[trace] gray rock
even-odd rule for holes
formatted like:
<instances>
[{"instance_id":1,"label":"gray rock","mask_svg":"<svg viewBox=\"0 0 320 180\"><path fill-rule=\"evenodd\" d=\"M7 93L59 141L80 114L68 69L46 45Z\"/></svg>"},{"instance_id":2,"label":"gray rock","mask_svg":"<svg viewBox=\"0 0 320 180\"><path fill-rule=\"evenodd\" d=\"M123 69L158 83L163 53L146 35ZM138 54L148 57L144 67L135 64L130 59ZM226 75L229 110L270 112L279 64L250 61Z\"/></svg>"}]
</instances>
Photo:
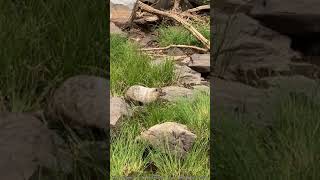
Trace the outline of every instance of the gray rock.
<instances>
[{"instance_id":1,"label":"gray rock","mask_svg":"<svg viewBox=\"0 0 320 180\"><path fill-rule=\"evenodd\" d=\"M182 98L188 98L193 97L194 92L190 89L184 88L185 87L171 86L167 86L169 87L165 87L161 88L162 91L164 95L159 97L162 100L172 102L176 101Z\"/></svg>"},{"instance_id":2,"label":"gray rock","mask_svg":"<svg viewBox=\"0 0 320 180\"><path fill-rule=\"evenodd\" d=\"M68 125L72 127L78 125L85 127L90 127L103 129L107 128L108 119L109 115L108 112L109 104L107 103L110 96L108 92L109 84L108 80L100 77L91 76L83 75L78 75L68 79L56 90L45 111L45 115L49 121L58 121L62 120Z\"/></svg>"},{"instance_id":3,"label":"gray rock","mask_svg":"<svg viewBox=\"0 0 320 180\"><path fill-rule=\"evenodd\" d=\"M161 150L168 150L172 153L180 157L184 157L188 152L191 148L197 136L188 130L188 128L184 125L174 122L166 122L164 123L155 125L150 128L146 131L142 132L140 138L149 142L152 146Z\"/></svg>"},{"instance_id":4,"label":"gray rock","mask_svg":"<svg viewBox=\"0 0 320 180\"><path fill-rule=\"evenodd\" d=\"M271 95L269 90L255 88L241 83L237 82L228 81L216 78L212 78L213 90L212 94L213 100L212 106L214 115L218 117L224 114L232 115L230 114L236 115L240 114L247 119L255 120L257 123L266 124L270 123L271 117L268 115L272 115L268 111L268 107L270 110L271 101L270 97Z\"/></svg>"},{"instance_id":5,"label":"gray rock","mask_svg":"<svg viewBox=\"0 0 320 180\"><path fill-rule=\"evenodd\" d=\"M187 66L185 66L175 65L176 69L175 68L175 73L177 77L177 84L180 85L197 85L201 84L201 82L205 79L201 77L201 74L193 70Z\"/></svg>"},{"instance_id":6,"label":"gray rock","mask_svg":"<svg viewBox=\"0 0 320 180\"><path fill-rule=\"evenodd\" d=\"M301 33L320 33L320 1L316 0L280 0L282 1L274 0L256 0L253 8L250 15L261 20L265 24L273 29L282 33L296 34Z\"/></svg>"},{"instance_id":7,"label":"gray rock","mask_svg":"<svg viewBox=\"0 0 320 180\"><path fill-rule=\"evenodd\" d=\"M265 77L286 73L290 72L290 64L292 59L300 57L300 54L291 49L291 41L289 38L261 25L259 22L242 13L231 16L218 12L217 12L214 31L214 37L216 37L217 45L213 51L217 51L220 47L219 57L212 60L216 62L215 67L216 74L218 74L226 79L240 81L247 84L256 85L258 80ZM226 37L223 33L229 22L229 27L227 28ZM224 73L228 75L225 78ZM231 73L234 76L230 76Z\"/></svg>"},{"instance_id":8,"label":"gray rock","mask_svg":"<svg viewBox=\"0 0 320 180\"><path fill-rule=\"evenodd\" d=\"M281 91L281 93L285 93L287 94L290 92L302 93L308 96L312 96L315 93L319 92L320 84L316 81L307 77L299 75L296 75L292 76L283 76L273 77L263 78L262 81L265 85L266 88L267 86L270 90L275 91Z\"/></svg>"},{"instance_id":9,"label":"gray rock","mask_svg":"<svg viewBox=\"0 0 320 180\"><path fill-rule=\"evenodd\" d=\"M52 136L52 132L45 127L41 122L41 121L32 116L21 113L0 113L0 165L1 179L14 180L22 180L29 179L36 170L40 166L50 167L53 159L54 148Z\"/></svg>"},{"instance_id":10,"label":"gray rock","mask_svg":"<svg viewBox=\"0 0 320 180\"><path fill-rule=\"evenodd\" d=\"M209 73L210 71L210 54L194 54L190 57L191 59L191 60L187 66L194 70L201 73Z\"/></svg>"},{"instance_id":11,"label":"gray rock","mask_svg":"<svg viewBox=\"0 0 320 180\"><path fill-rule=\"evenodd\" d=\"M177 47L173 48L169 48L168 50L166 50L167 55L172 56L182 56L186 54L179 48L175 48Z\"/></svg>"},{"instance_id":12,"label":"gray rock","mask_svg":"<svg viewBox=\"0 0 320 180\"><path fill-rule=\"evenodd\" d=\"M111 127L115 127L117 125L118 121L120 121L123 117L128 116L128 117L131 116L130 106L125 102L125 100L119 97L111 97L110 102L110 114L111 112L110 121L110 125Z\"/></svg>"}]
</instances>

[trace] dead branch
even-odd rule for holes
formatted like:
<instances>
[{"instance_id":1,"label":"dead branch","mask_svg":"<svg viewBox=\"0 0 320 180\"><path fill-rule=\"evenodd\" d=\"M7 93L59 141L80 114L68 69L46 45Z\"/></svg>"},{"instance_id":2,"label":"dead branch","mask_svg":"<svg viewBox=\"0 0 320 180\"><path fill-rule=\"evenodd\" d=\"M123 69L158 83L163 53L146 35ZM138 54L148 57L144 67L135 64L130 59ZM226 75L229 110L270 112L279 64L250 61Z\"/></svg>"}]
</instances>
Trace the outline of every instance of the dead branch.
<instances>
[{"instance_id":1,"label":"dead branch","mask_svg":"<svg viewBox=\"0 0 320 180\"><path fill-rule=\"evenodd\" d=\"M148 5L141 2L142 1L137 1L138 6L143 10L148 12L151 13L159 15L168 17L175 20L176 21L180 23L188 30L204 45L207 50L210 50L210 41L209 41L200 33L190 24L187 21L180 17L176 14L171 13L163 11L158 10Z\"/></svg>"},{"instance_id":2,"label":"dead branch","mask_svg":"<svg viewBox=\"0 0 320 180\"><path fill-rule=\"evenodd\" d=\"M184 13L192 13L203 10L207 10L210 9L210 5L202 5L204 6L199 6L195 8L189 9L183 12Z\"/></svg>"},{"instance_id":3,"label":"dead branch","mask_svg":"<svg viewBox=\"0 0 320 180\"><path fill-rule=\"evenodd\" d=\"M143 48L139 50L144 51L151 51L162 50L166 50L172 48L189 48L204 52L206 52L209 50L207 49L201 48L196 46L182 45L168 45L170 46L155 48Z\"/></svg>"}]
</instances>

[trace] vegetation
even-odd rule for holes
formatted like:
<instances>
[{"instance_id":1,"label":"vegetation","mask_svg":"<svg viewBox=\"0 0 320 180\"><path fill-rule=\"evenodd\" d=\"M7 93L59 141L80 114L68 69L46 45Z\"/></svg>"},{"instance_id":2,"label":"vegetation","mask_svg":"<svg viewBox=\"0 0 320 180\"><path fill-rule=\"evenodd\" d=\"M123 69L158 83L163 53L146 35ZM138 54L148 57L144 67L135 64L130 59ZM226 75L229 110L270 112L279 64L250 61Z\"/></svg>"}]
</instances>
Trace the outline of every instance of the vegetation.
<instances>
[{"instance_id":1,"label":"vegetation","mask_svg":"<svg viewBox=\"0 0 320 180\"><path fill-rule=\"evenodd\" d=\"M108 27L107 14L108 14L105 1L71 0L58 0L54 1L32 0L10 1L0 1L0 89L1 95L5 97L8 110L12 112L22 112L38 110L42 108L51 92L67 78L77 74L86 74L107 77L109 66L107 60L108 45L107 32ZM81 139L70 132L68 136L70 140L68 143L70 153L68 157L74 162L71 165L71 171L66 171L66 165L62 164L59 170L64 170L64 174L60 171L54 172L41 168L38 174L34 174L34 179L75 179L79 180L102 179L107 177L106 169L107 159L101 159L101 157L96 157L95 152L91 149L83 148L84 143Z\"/></svg>"},{"instance_id":2,"label":"vegetation","mask_svg":"<svg viewBox=\"0 0 320 180\"><path fill-rule=\"evenodd\" d=\"M175 78L174 73L174 65L172 60L166 60L164 63L157 66L152 65L151 58L147 55L140 53L137 46L132 42L129 41L124 37L117 35L112 35L110 43L111 45L110 60L110 67L111 65L110 73L112 74L111 79L111 93L117 95L122 95L126 89L133 85L137 85L137 84L149 87L161 87L172 84Z\"/></svg>"},{"instance_id":3,"label":"vegetation","mask_svg":"<svg viewBox=\"0 0 320 180\"><path fill-rule=\"evenodd\" d=\"M69 0L59 0L50 2L33 0L23 1L0 1L0 39L1 43L0 52L0 88L2 95L6 96L9 100L8 108L12 111L23 112L38 109L47 96L50 90L59 84L65 79L76 74L93 74L106 77L108 65L106 61L107 43L107 20L102 18L106 16L105 3L104 1L93 2L84 0L79 1Z\"/></svg>"},{"instance_id":4,"label":"vegetation","mask_svg":"<svg viewBox=\"0 0 320 180\"><path fill-rule=\"evenodd\" d=\"M175 178L197 176L208 177L210 173L209 162L209 137L210 127L209 122L210 113L209 109L210 105L210 98L209 93L199 93L194 101L184 98L176 103L164 103L158 102L144 106L135 113L133 117L123 120L121 125L116 129L111 131L110 169L111 177L131 177L140 178L154 176L160 176L163 178L172 179L167 176L170 176ZM163 87L173 84L175 80L174 67L173 61L168 59L162 64L156 66L152 65L150 56L140 53L136 45L124 37L113 35L111 37L111 54L110 58L111 70L111 92L115 95L123 95L123 92L132 85L138 84L150 87ZM166 122L168 121L184 124L197 135L196 141L186 159L182 160L169 153L161 152L151 148L144 142L135 141L141 132L157 124ZM170 43L180 38L191 39L193 43L198 41L190 34L181 27L166 27L162 26L160 29L159 41L165 39L166 43ZM170 33L174 29L175 33ZM184 32L185 37L181 37Z\"/></svg>"},{"instance_id":5,"label":"vegetation","mask_svg":"<svg viewBox=\"0 0 320 180\"><path fill-rule=\"evenodd\" d=\"M111 166L111 176L133 176L138 177L150 175L152 173L147 171L148 164L153 164L156 168L156 172L152 174L155 175L165 177L169 175L174 177L185 176L209 176L209 135L210 129L209 123L210 113L209 109L210 105L210 101L209 94L200 92L194 102L187 99L182 99L176 103L172 104L162 104L156 103L146 106L142 113L132 118L121 125L121 129L112 137L111 144L111 158L110 162ZM182 161L172 155L153 150L143 159L145 150L149 148L147 144L135 142L135 138L140 134L140 132L156 124L162 123L167 121L173 121L187 125L197 136L196 141L192 149L184 161Z\"/></svg>"},{"instance_id":6,"label":"vegetation","mask_svg":"<svg viewBox=\"0 0 320 180\"><path fill-rule=\"evenodd\" d=\"M201 47L202 45L191 33L182 26L170 26L162 24L157 30L159 37L158 39L160 46L167 46L172 44L181 45L192 45ZM205 23L199 23L193 22L192 24L206 39L210 39L210 25L209 21Z\"/></svg>"},{"instance_id":7,"label":"vegetation","mask_svg":"<svg viewBox=\"0 0 320 180\"><path fill-rule=\"evenodd\" d=\"M275 110L274 123L272 128L262 127L258 127L251 123L244 123L249 121L224 115L215 120L214 129L214 163L215 169L214 176L218 179L243 179L247 180L262 179L305 180L315 180L320 178L318 171L320 167L319 159L320 147L320 120L320 104L313 99L298 95L294 95L283 99L282 103Z\"/></svg>"}]
</instances>

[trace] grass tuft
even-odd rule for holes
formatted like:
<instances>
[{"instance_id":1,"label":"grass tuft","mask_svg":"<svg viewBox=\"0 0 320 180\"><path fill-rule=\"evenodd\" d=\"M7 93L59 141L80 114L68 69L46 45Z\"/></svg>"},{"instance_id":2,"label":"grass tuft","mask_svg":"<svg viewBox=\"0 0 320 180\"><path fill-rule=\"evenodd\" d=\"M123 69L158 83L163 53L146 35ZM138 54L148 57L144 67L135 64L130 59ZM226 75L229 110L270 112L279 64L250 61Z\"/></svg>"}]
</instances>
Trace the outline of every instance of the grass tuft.
<instances>
[{"instance_id":1,"label":"grass tuft","mask_svg":"<svg viewBox=\"0 0 320 180\"><path fill-rule=\"evenodd\" d=\"M158 29L159 37L158 39L160 46L177 45L192 45L202 47L203 45L187 30L182 26L171 26L161 25ZM192 24L203 36L209 40L210 40L210 24L209 22L205 24L195 23Z\"/></svg>"},{"instance_id":2,"label":"grass tuft","mask_svg":"<svg viewBox=\"0 0 320 180\"><path fill-rule=\"evenodd\" d=\"M137 85L137 84L149 87L160 87L172 84L175 77L174 72L174 66L173 61L167 60L162 64L155 66L151 64L151 58L147 55L139 52L138 46L128 40L124 37L117 35L112 35L110 44L111 44L110 64L111 68L110 73L112 74L111 79L111 93L115 95L122 95L126 89L133 85Z\"/></svg>"}]
</instances>

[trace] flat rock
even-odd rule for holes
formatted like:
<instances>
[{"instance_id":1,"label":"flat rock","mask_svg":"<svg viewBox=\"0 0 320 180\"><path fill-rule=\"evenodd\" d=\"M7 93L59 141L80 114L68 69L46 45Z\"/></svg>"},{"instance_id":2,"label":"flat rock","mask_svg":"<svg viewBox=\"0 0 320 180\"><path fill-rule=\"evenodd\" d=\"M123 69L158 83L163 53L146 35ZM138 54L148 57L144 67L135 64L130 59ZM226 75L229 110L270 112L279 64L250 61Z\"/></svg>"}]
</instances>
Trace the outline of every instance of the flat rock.
<instances>
[{"instance_id":1,"label":"flat rock","mask_svg":"<svg viewBox=\"0 0 320 180\"><path fill-rule=\"evenodd\" d=\"M45 115L49 121L56 121L63 120L64 122L72 127L75 126L89 127L103 129L107 128L108 119L109 115L108 112L109 106L108 101L110 96L108 92L109 84L108 80L101 77L82 75L78 75L68 79L56 90L45 111Z\"/></svg>"},{"instance_id":2,"label":"flat rock","mask_svg":"<svg viewBox=\"0 0 320 180\"><path fill-rule=\"evenodd\" d=\"M189 67L194 70L201 73L209 73L210 71L210 54L194 54L190 57L191 59L192 60L188 63L188 67Z\"/></svg>"},{"instance_id":3,"label":"flat rock","mask_svg":"<svg viewBox=\"0 0 320 180\"><path fill-rule=\"evenodd\" d=\"M162 100L172 102L176 101L182 98L188 98L193 97L194 92L190 89L184 88L185 87L173 86L167 86L169 87L165 87L161 88L162 91L164 95L159 97Z\"/></svg>"},{"instance_id":4,"label":"flat rock","mask_svg":"<svg viewBox=\"0 0 320 180\"><path fill-rule=\"evenodd\" d=\"M174 154L179 156L180 157L184 157L188 152L191 148L197 136L188 130L187 126L174 122L166 122L164 123L155 125L148 129L148 130L141 133L141 139L148 141L152 146L161 150L168 150Z\"/></svg>"},{"instance_id":5,"label":"flat rock","mask_svg":"<svg viewBox=\"0 0 320 180\"><path fill-rule=\"evenodd\" d=\"M127 116L131 116L130 106L126 103L124 99L120 97L111 97L110 102L110 114L111 112L110 120L110 125L111 127L115 127L119 120L120 121L123 117Z\"/></svg>"},{"instance_id":6,"label":"flat rock","mask_svg":"<svg viewBox=\"0 0 320 180\"><path fill-rule=\"evenodd\" d=\"M47 167L50 166L50 162L52 161L54 149L53 142L50 130L45 127L40 120L32 116L21 113L0 113L0 165L1 179L10 180L22 180L29 179L32 175L37 169L39 165Z\"/></svg>"},{"instance_id":7,"label":"flat rock","mask_svg":"<svg viewBox=\"0 0 320 180\"><path fill-rule=\"evenodd\" d=\"M193 70L187 66L183 65L184 66L176 65L175 66L175 73L177 77L177 84L182 85L197 85L201 84L201 82L205 79L201 77L201 73L199 73Z\"/></svg>"}]
</instances>

